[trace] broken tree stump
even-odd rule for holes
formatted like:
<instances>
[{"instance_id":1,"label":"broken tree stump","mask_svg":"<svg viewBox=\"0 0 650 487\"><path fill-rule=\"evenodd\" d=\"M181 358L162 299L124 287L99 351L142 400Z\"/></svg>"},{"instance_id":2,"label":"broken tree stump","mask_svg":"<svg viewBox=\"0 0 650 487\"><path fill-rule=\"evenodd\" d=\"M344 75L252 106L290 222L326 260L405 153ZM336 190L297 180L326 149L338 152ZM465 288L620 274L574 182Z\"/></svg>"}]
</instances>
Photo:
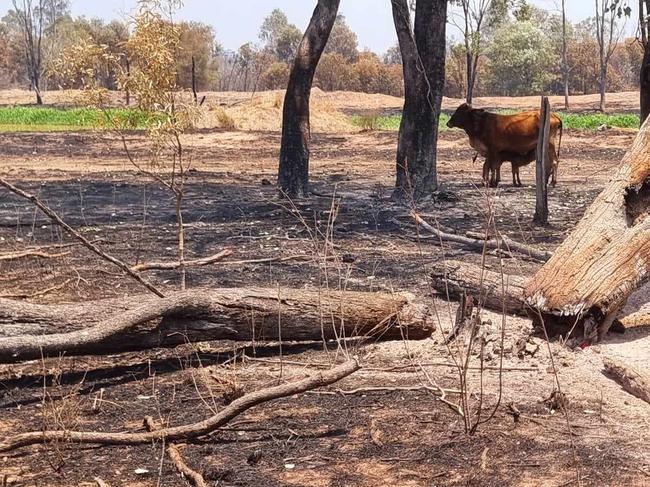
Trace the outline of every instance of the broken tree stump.
<instances>
[{"instance_id":1,"label":"broken tree stump","mask_svg":"<svg viewBox=\"0 0 650 487\"><path fill-rule=\"evenodd\" d=\"M646 121L609 183L588 209L582 219L568 238L554 253L552 257L526 285L524 290L526 303L534 309L532 317L539 322L549 323L571 330L577 324L582 326L585 340L601 339L607 332L616 315L631 294L650 278L650 122Z\"/></svg>"},{"instance_id":2,"label":"broken tree stump","mask_svg":"<svg viewBox=\"0 0 650 487\"><path fill-rule=\"evenodd\" d=\"M479 306L499 313L504 311L508 314L526 315L526 306L523 299L523 286L525 278L516 275L504 274L492 270L484 269L477 265L464 262L450 260L432 271L432 287L444 298L460 300L463 293L473 297Z\"/></svg>"},{"instance_id":3,"label":"broken tree stump","mask_svg":"<svg viewBox=\"0 0 650 487\"><path fill-rule=\"evenodd\" d=\"M45 356L112 353L178 345L182 343L223 339L248 341L279 340L295 341L331 339L360 336L388 339L420 339L429 337L436 326L428 306L409 293L376 293L347 291L262 288L237 288L233 289L198 289L172 294L164 298L145 295L132 296L121 300L110 300L61 305L40 305L0 298L0 363L34 359Z\"/></svg>"}]
</instances>

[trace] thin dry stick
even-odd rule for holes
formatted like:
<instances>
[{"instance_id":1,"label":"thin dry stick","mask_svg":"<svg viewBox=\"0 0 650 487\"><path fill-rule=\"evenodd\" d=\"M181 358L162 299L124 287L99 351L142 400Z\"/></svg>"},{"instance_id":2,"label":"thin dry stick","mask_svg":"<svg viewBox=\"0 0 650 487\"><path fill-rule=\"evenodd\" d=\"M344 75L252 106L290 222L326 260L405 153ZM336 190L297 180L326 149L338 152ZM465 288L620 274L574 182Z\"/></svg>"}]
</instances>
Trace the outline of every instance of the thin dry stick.
<instances>
[{"instance_id":1,"label":"thin dry stick","mask_svg":"<svg viewBox=\"0 0 650 487\"><path fill-rule=\"evenodd\" d=\"M93 480L97 485L97 487L110 487L110 485L99 477L95 477Z\"/></svg>"},{"instance_id":2,"label":"thin dry stick","mask_svg":"<svg viewBox=\"0 0 650 487\"><path fill-rule=\"evenodd\" d=\"M477 250L483 251L484 247L494 250L503 250L504 245L511 251L515 251L544 262L550 259L552 252L542 251L500 235L494 240L479 240L449 233L444 232L435 228L419 216L415 211L411 211L410 215L416 222L419 225L430 233L437 237L442 241L459 243Z\"/></svg>"},{"instance_id":3,"label":"thin dry stick","mask_svg":"<svg viewBox=\"0 0 650 487\"><path fill-rule=\"evenodd\" d=\"M225 249L211 256L193 260L187 260L182 263L183 268L206 266L220 261L234 253L231 249ZM151 270L175 270L181 268L181 261L175 262L153 262L143 263L130 267L135 272L139 272Z\"/></svg>"},{"instance_id":4,"label":"thin dry stick","mask_svg":"<svg viewBox=\"0 0 650 487\"><path fill-rule=\"evenodd\" d=\"M11 298L18 299L16 298L25 299L39 297L52 292L59 290L63 288L74 279L71 278L58 285L52 286L43 290L30 293L12 293L0 294L0 298Z\"/></svg>"},{"instance_id":5,"label":"thin dry stick","mask_svg":"<svg viewBox=\"0 0 650 487\"><path fill-rule=\"evenodd\" d=\"M67 252L52 254L39 250L23 250L4 254L0 254L0 261L16 260L29 257L35 257L47 259L62 257L70 255L70 252Z\"/></svg>"},{"instance_id":6,"label":"thin dry stick","mask_svg":"<svg viewBox=\"0 0 650 487\"><path fill-rule=\"evenodd\" d=\"M177 469L190 483L196 487L209 487L202 475L190 467L183 458L178 448L175 444L170 444L167 449L167 453Z\"/></svg>"},{"instance_id":7,"label":"thin dry stick","mask_svg":"<svg viewBox=\"0 0 650 487\"><path fill-rule=\"evenodd\" d=\"M410 392L415 391L426 391L441 395L452 394L460 394L461 390L447 389L443 389L438 387L423 385L417 386L396 386L392 387L388 386L375 386L361 387L349 390L346 390L338 388L332 391L311 391L310 394L327 395L352 395L370 392L387 392L406 391Z\"/></svg>"},{"instance_id":8,"label":"thin dry stick","mask_svg":"<svg viewBox=\"0 0 650 487\"><path fill-rule=\"evenodd\" d=\"M277 257L265 258L245 260L227 261L221 262L220 265L243 265L252 264L271 263L293 261L300 261L308 262L315 261L320 258L309 255L291 255L293 256ZM324 259L331 260L335 259L335 256L328 256Z\"/></svg>"},{"instance_id":9,"label":"thin dry stick","mask_svg":"<svg viewBox=\"0 0 650 487\"><path fill-rule=\"evenodd\" d=\"M163 439L168 441L193 439L210 434L246 410L269 401L302 393L312 389L333 384L358 370L360 366L357 357L331 369L297 381L260 390L249 393L234 401L218 413L202 421L192 424L160 429L151 432L135 433L113 433L58 430L52 431L38 431L19 434L0 440L0 452L10 451L21 447L53 441L62 441L74 443L113 445L129 445L144 444Z\"/></svg>"},{"instance_id":10,"label":"thin dry stick","mask_svg":"<svg viewBox=\"0 0 650 487\"><path fill-rule=\"evenodd\" d=\"M17 195L30 201L52 220L65 230L72 236L78 240L85 246L104 259L110 262L118 267L135 280L159 297L164 297L163 293L132 270L127 264L116 258L108 254L102 250L75 230L58 216L54 211L42 202L35 196L20 189L8 182L4 179L0 177L0 185Z\"/></svg>"}]
</instances>

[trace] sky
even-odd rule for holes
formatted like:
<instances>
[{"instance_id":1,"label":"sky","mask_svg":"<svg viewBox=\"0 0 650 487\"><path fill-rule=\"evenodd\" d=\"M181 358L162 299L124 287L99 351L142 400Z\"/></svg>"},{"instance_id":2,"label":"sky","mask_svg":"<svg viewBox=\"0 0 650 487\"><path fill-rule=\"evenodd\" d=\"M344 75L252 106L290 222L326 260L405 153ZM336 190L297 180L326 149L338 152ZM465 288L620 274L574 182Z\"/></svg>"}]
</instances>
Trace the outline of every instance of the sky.
<instances>
[{"instance_id":1,"label":"sky","mask_svg":"<svg viewBox=\"0 0 650 487\"><path fill-rule=\"evenodd\" d=\"M287 15L290 21L302 29L306 27L316 2L312 0L185 0L185 5L177 17L183 20L194 20L204 22L213 26L218 40L225 49L236 49L246 42L257 41L259 28L264 17L275 8L281 8ZM360 48L368 48L381 54L396 43L389 0L341 0L340 12L345 16L350 27L357 33ZM106 19L125 18L136 4L136 0L71 0L73 15L83 15L89 17L100 17ZM594 3L586 0L567 0L567 17L574 23L593 15ZM532 3L544 9L558 11L560 0L532 0ZM11 7L11 0L0 0L0 17ZM633 32L633 26L636 13L632 12L632 19L628 20L629 30ZM448 33L455 37L455 28L449 25ZM630 2L633 8L635 2Z\"/></svg>"}]
</instances>

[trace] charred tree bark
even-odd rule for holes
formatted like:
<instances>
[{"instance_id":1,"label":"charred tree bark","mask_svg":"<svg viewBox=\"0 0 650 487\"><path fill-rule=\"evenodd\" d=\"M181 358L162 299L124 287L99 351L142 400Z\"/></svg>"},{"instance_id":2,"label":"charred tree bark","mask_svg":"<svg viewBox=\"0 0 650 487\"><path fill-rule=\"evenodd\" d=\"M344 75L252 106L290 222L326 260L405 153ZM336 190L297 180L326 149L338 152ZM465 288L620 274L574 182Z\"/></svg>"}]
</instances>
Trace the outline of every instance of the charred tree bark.
<instances>
[{"instance_id":1,"label":"charred tree bark","mask_svg":"<svg viewBox=\"0 0 650 487\"><path fill-rule=\"evenodd\" d=\"M45 356L110 353L172 346L189 342L226 339L250 341L276 340L280 339L292 341L331 339L355 336L369 336L386 339L427 338L435 328L428 307L406 292L395 294L292 289L243 288L239 289L203 289L177 293L165 298L136 296L125 299L50 306L0 299L0 362L12 362Z\"/></svg>"},{"instance_id":2,"label":"charred tree bark","mask_svg":"<svg viewBox=\"0 0 650 487\"><path fill-rule=\"evenodd\" d=\"M292 67L284 100L282 134L278 175L278 185L282 193L291 198L308 196L310 144L310 94L315 72L337 16L340 0L319 0L300 44Z\"/></svg>"},{"instance_id":3,"label":"charred tree bark","mask_svg":"<svg viewBox=\"0 0 650 487\"><path fill-rule=\"evenodd\" d=\"M550 118L551 112L548 97L543 95L541 105L539 135L537 147L536 174L536 204L533 222L537 225L544 226L548 225L548 198L547 185L548 177L546 174L546 163L548 156L548 146L550 127Z\"/></svg>"},{"instance_id":4,"label":"charred tree bark","mask_svg":"<svg viewBox=\"0 0 650 487\"><path fill-rule=\"evenodd\" d=\"M555 322L565 326L569 329L577 323L584 325L585 338L589 340L603 337L619 311L633 291L650 278L650 122L646 121L628 152L608 185L592 204L568 239L554 252L553 256L526 285L525 294L527 303L536 310L533 316L548 322Z\"/></svg>"},{"instance_id":5,"label":"charred tree bark","mask_svg":"<svg viewBox=\"0 0 650 487\"><path fill-rule=\"evenodd\" d=\"M418 0L416 4L414 33L411 29L410 15L407 0L392 0L393 17L402 56L405 91L405 99L399 133L396 161L396 185L393 197L398 200L405 201L417 200L430 195L438 188L436 169L438 126L444 84L445 54L446 41L445 37L447 4L447 0Z\"/></svg>"},{"instance_id":6,"label":"charred tree bark","mask_svg":"<svg viewBox=\"0 0 650 487\"><path fill-rule=\"evenodd\" d=\"M641 40L644 51L640 73L640 122L641 126L650 113L650 23L648 17L650 14L650 0L639 0L639 26L642 38Z\"/></svg>"}]
</instances>

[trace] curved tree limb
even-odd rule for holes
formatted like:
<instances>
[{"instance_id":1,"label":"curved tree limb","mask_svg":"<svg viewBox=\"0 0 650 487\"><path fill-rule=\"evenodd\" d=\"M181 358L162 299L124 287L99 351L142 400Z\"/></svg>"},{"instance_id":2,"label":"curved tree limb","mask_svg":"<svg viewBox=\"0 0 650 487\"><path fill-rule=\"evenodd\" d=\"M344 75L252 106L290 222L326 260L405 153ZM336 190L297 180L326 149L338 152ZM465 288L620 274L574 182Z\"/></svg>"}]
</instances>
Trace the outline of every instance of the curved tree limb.
<instances>
[{"instance_id":1,"label":"curved tree limb","mask_svg":"<svg viewBox=\"0 0 650 487\"><path fill-rule=\"evenodd\" d=\"M133 433L112 433L57 430L51 431L40 431L18 434L0 441L0 452L10 451L22 447L50 441L65 441L75 443L89 443L105 445L127 445L144 444L158 440L172 441L193 439L210 434L240 414L253 407L269 401L298 394L313 389L333 384L358 370L360 366L359 361L355 358L329 370L317 373L309 377L293 382L256 391L249 393L234 401L218 413L202 421L192 424L160 429L151 432Z\"/></svg>"},{"instance_id":2,"label":"curved tree limb","mask_svg":"<svg viewBox=\"0 0 650 487\"><path fill-rule=\"evenodd\" d=\"M178 448L175 444L170 444L167 449L167 452L170 458L177 469L184 477L188 479L190 483L196 487L209 487L202 475L198 472L192 469L185 461Z\"/></svg>"}]
</instances>

